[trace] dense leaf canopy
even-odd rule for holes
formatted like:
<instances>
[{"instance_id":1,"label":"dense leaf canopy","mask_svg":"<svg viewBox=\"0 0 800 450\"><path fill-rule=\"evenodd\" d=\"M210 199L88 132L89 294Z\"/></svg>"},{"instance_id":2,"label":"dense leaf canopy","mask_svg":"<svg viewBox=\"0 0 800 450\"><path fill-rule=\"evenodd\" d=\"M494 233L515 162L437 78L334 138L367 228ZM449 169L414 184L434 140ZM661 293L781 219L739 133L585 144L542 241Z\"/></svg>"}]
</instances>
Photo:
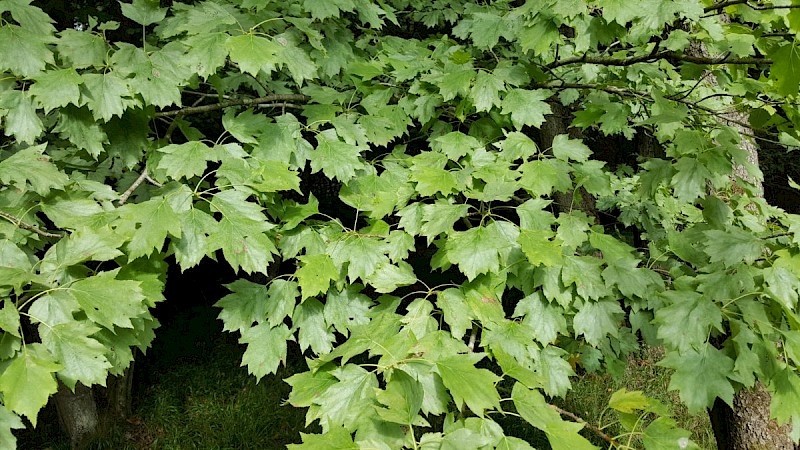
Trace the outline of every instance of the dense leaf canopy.
<instances>
[{"instance_id":1,"label":"dense leaf canopy","mask_svg":"<svg viewBox=\"0 0 800 450\"><path fill-rule=\"evenodd\" d=\"M771 206L760 196L760 172L746 142L797 147L800 10L790 0L713 2L694 0L546 0L477 2L457 0L208 0L164 7L150 0L119 4L123 16L141 30L114 41L119 23L91 18L83 26L58 31L46 14L27 0L0 0L0 116L4 136L0 150L0 395L0 442L14 446L11 430L32 423L58 385L103 384L108 374L120 374L155 335L151 308L162 299L167 265L191 268L208 258L222 259L242 276L218 304L226 330L241 333L245 364L257 378L275 371L293 344L308 356L309 370L285 380L293 387L289 402L320 423L323 436L308 434L295 448L532 448L504 431L492 418L511 411L545 433L553 449L595 449L578 431L583 427L547 405L547 397L566 394L576 370L618 373L641 342L665 346L663 366L674 369L671 384L692 412L701 412L719 398L730 404L736 391L762 381L773 397L771 414L780 422L792 421L800 438L800 315L800 217ZM619 392L609 405L621 413L662 415L656 422L630 422L648 449L691 447L660 404L637 393Z\"/></svg>"}]
</instances>

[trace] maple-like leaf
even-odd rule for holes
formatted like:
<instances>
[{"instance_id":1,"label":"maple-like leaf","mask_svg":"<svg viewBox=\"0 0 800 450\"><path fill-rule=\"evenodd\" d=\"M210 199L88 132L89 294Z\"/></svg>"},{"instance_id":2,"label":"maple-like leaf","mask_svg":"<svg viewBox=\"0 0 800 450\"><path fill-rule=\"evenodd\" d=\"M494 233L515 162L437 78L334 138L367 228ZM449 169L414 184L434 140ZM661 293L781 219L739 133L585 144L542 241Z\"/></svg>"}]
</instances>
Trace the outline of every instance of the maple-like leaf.
<instances>
[{"instance_id":1,"label":"maple-like leaf","mask_svg":"<svg viewBox=\"0 0 800 450\"><path fill-rule=\"evenodd\" d=\"M682 352L686 351L693 347L706 343L712 329L721 330L722 324L722 313L717 305L709 298L694 292L666 292L661 295L671 300L666 306L658 310L655 315L655 321L658 325L658 337L666 343Z\"/></svg>"},{"instance_id":2,"label":"maple-like leaf","mask_svg":"<svg viewBox=\"0 0 800 450\"><path fill-rule=\"evenodd\" d=\"M763 253L764 249L764 242L756 236L741 230L733 229L729 231L715 230L704 231L704 234L707 238L704 245L706 252L713 263L719 261L728 266L736 265L742 262L751 263Z\"/></svg>"},{"instance_id":3,"label":"maple-like leaf","mask_svg":"<svg viewBox=\"0 0 800 450\"><path fill-rule=\"evenodd\" d=\"M332 290L328 291L326 302L324 308L324 314L326 322L332 325L337 331L345 336L350 335L350 329L359 325L363 325L369 322L367 315L372 302L368 296L359 293L362 285L352 285L340 291L336 291Z\"/></svg>"},{"instance_id":4,"label":"maple-like leaf","mask_svg":"<svg viewBox=\"0 0 800 450\"><path fill-rule=\"evenodd\" d=\"M580 424L562 420L557 411L549 406L542 395L536 390L531 390L516 382L512 391L512 398L519 414L530 424L546 433L550 445L553 450L596 450L596 447L577 432L584 427Z\"/></svg>"},{"instance_id":5,"label":"maple-like leaf","mask_svg":"<svg viewBox=\"0 0 800 450\"><path fill-rule=\"evenodd\" d=\"M106 122L115 116L122 116L125 109L125 105L131 95L128 85L124 80L112 72L102 74L86 73L81 75L85 87L90 95L87 104L92 113L93 117L97 120L101 119Z\"/></svg>"},{"instance_id":6,"label":"maple-like leaf","mask_svg":"<svg viewBox=\"0 0 800 450\"><path fill-rule=\"evenodd\" d=\"M101 34L89 33L72 29L67 29L62 31L56 44L59 56L69 63L73 68L78 69L94 66L99 66L104 63L108 55L108 48L107 43Z\"/></svg>"},{"instance_id":7,"label":"maple-like leaf","mask_svg":"<svg viewBox=\"0 0 800 450\"><path fill-rule=\"evenodd\" d=\"M16 437L11 430L16 429L24 429L25 427L20 417L8 410L6 406L0 406L0 445L4 448L17 448L17 441Z\"/></svg>"},{"instance_id":8,"label":"maple-like leaf","mask_svg":"<svg viewBox=\"0 0 800 450\"><path fill-rule=\"evenodd\" d=\"M538 292L534 292L520 300L516 306L513 315L515 317L524 317L523 322L533 333L533 337L541 343L546 344L554 342L559 334L562 334L566 329L567 325L566 320L561 309L558 305L554 305L544 300Z\"/></svg>"},{"instance_id":9,"label":"maple-like leaf","mask_svg":"<svg viewBox=\"0 0 800 450\"><path fill-rule=\"evenodd\" d=\"M211 251L208 244L208 236L217 230L217 223L212 216L205 212L196 208L192 208L191 210L181 217L181 235L179 239L171 239L171 247L174 251L176 260L180 266L182 271L195 266Z\"/></svg>"},{"instance_id":10,"label":"maple-like leaf","mask_svg":"<svg viewBox=\"0 0 800 450\"><path fill-rule=\"evenodd\" d=\"M458 96L466 97L469 93L472 82L476 75L476 71L472 69L461 69L447 72L438 77L435 82L439 88L444 101L449 101Z\"/></svg>"},{"instance_id":11,"label":"maple-like leaf","mask_svg":"<svg viewBox=\"0 0 800 450\"><path fill-rule=\"evenodd\" d=\"M526 159L538 152L538 148L536 144L532 139L521 132L514 131L514 132L507 133L504 140L494 145L503 150L499 157L505 160L512 161L520 159Z\"/></svg>"},{"instance_id":12,"label":"maple-like leaf","mask_svg":"<svg viewBox=\"0 0 800 450\"><path fill-rule=\"evenodd\" d=\"M505 85L504 81L495 75L485 71L479 71L476 77L473 85L470 91L470 95L475 105L477 111L489 111L492 107L500 105L500 99L499 92L505 90Z\"/></svg>"},{"instance_id":13,"label":"maple-like leaf","mask_svg":"<svg viewBox=\"0 0 800 450\"><path fill-rule=\"evenodd\" d=\"M366 280L378 293L389 293L401 286L407 286L417 282L417 278L410 264L402 261L396 265L386 262L377 267L374 273Z\"/></svg>"},{"instance_id":14,"label":"maple-like leaf","mask_svg":"<svg viewBox=\"0 0 800 450\"><path fill-rule=\"evenodd\" d=\"M52 36L45 34L39 34L28 28L6 23L0 29L0 70L12 72L26 77L37 75L49 64L54 64L53 52L46 45L53 41Z\"/></svg>"},{"instance_id":15,"label":"maple-like leaf","mask_svg":"<svg viewBox=\"0 0 800 450\"><path fill-rule=\"evenodd\" d=\"M12 359L0 376L0 391L3 395L4 406L16 413L26 416L35 427L38 413L45 405L50 395L55 393L57 389L57 384L54 373L62 368L56 363L41 344L34 343L26 345L22 352Z\"/></svg>"},{"instance_id":16,"label":"maple-like leaf","mask_svg":"<svg viewBox=\"0 0 800 450\"><path fill-rule=\"evenodd\" d=\"M324 431L336 426L343 426L349 429L355 429L361 421L374 413L373 407L376 403L376 391L378 387L378 381L374 372L370 372L359 366L352 364L347 364L342 367L335 369L330 373L339 381L331 385L315 399L314 403L321 406L315 417L308 415L307 420L319 418Z\"/></svg>"},{"instance_id":17,"label":"maple-like leaf","mask_svg":"<svg viewBox=\"0 0 800 450\"><path fill-rule=\"evenodd\" d=\"M580 309L573 319L573 325L576 335L583 334L590 345L598 346L601 340L607 335L618 336L619 324L623 311L618 302L614 301L607 301L593 302L587 301Z\"/></svg>"},{"instance_id":18,"label":"maple-like leaf","mask_svg":"<svg viewBox=\"0 0 800 450\"><path fill-rule=\"evenodd\" d=\"M776 89L782 96L797 95L800 82L800 51L794 41L778 48L772 56L775 62L772 66L768 77L776 84Z\"/></svg>"},{"instance_id":19,"label":"maple-like leaf","mask_svg":"<svg viewBox=\"0 0 800 450\"><path fill-rule=\"evenodd\" d=\"M209 251L221 248L227 262L235 269L239 267L250 273L255 272L266 273L268 266L277 250L272 240L265 232L274 227L263 214L261 207L254 203L247 201L247 193L234 190L224 190L214 195L210 205L223 216L216 229L208 238Z\"/></svg>"},{"instance_id":20,"label":"maple-like leaf","mask_svg":"<svg viewBox=\"0 0 800 450\"><path fill-rule=\"evenodd\" d=\"M454 355L436 360L436 366L444 384L452 396L457 406L461 409L465 403L472 412L482 417L486 410L499 408L499 402L500 398L495 387L500 378L488 370L476 368L475 363L484 357L478 353L468 355Z\"/></svg>"},{"instance_id":21,"label":"maple-like leaf","mask_svg":"<svg viewBox=\"0 0 800 450\"><path fill-rule=\"evenodd\" d=\"M272 40L252 34L243 34L241 35L228 37L225 43L232 61L239 65L240 69L244 72L257 77L259 71L263 70L267 73L271 72L280 61L277 55L281 49L279 45Z\"/></svg>"},{"instance_id":22,"label":"maple-like leaf","mask_svg":"<svg viewBox=\"0 0 800 450\"><path fill-rule=\"evenodd\" d=\"M35 83L30 87L30 92L46 112L70 104L78 104L80 96L80 92L79 87L83 80L73 67L63 69L45 72L35 78Z\"/></svg>"},{"instance_id":23,"label":"maple-like leaf","mask_svg":"<svg viewBox=\"0 0 800 450\"><path fill-rule=\"evenodd\" d=\"M341 239L332 242L330 248L329 254L334 263L338 266L341 267L347 264L347 275L351 283L360 278L364 280L368 279L377 269L382 263L388 263L388 257L385 255L383 243L374 238L364 237L356 234L354 235L346 235Z\"/></svg>"},{"instance_id":24,"label":"maple-like leaf","mask_svg":"<svg viewBox=\"0 0 800 450\"><path fill-rule=\"evenodd\" d=\"M360 445L355 444L348 429L342 426L336 426L321 434L312 434L300 433L302 444L288 444L287 447L290 450L358 450L362 448Z\"/></svg>"},{"instance_id":25,"label":"maple-like leaf","mask_svg":"<svg viewBox=\"0 0 800 450\"><path fill-rule=\"evenodd\" d=\"M800 419L800 378L792 370L783 369L773 376L770 383L770 388L772 399L770 406L770 414L781 424L791 421L796 421Z\"/></svg>"},{"instance_id":26,"label":"maple-like leaf","mask_svg":"<svg viewBox=\"0 0 800 450\"><path fill-rule=\"evenodd\" d=\"M331 257L325 254L311 255L297 257L302 264L300 268L295 272L303 299L327 292L331 281L336 281L339 277L339 270L335 265Z\"/></svg>"},{"instance_id":27,"label":"maple-like leaf","mask_svg":"<svg viewBox=\"0 0 800 450\"><path fill-rule=\"evenodd\" d=\"M535 90L511 89L505 96L502 101L502 114L511 114L511 119L514 126L518 130L525 126L539 127L546 121L544 116L552 113L550 106L542 100L544 100L552 96L552 92L545 90Z\"/></svg>"},{"instance_id":28,"label":"maple-like leaf","mask_svg":"<svg viewBox=\"0 0 800 450\"><path fill-rule=\"evenodd\" d=\"M682 400L686 405L690 413L700 412L711 406L717 397L731 405L733 400L734 389L728 375L732 373L734 361L722 352L707 343L680 353L671 351L658 365L676 370L670 380L669 389L678 390ZM697 374L703 374L703 383L697 383Z\"/></svg>"},{"instance_id":29,"label":"maple-like leaf","mask_svg":"<svg viewBox=\"0 0 800 450\"><path fill-rule=\"evenodd\" d=\"M221 308L218 318L223 322L223 331L243 331L250 328L256 322L261 322L266 319L267 297L267 287L247 280L240 279L224 286L232 292L216 302L214 306Z\"/></svg>"},{"instance_id":30,"label":"maple-like leaf","mask_svg":"<svg viewBox=\"0 0 800 450\"><path fill-rule=\"evenodd\" d=\"M697 450L701 448L694 442L690 440L691 434L689 431L678 427L673 419L666 417L658 417L644 428L642 436L642 441L646 449L661 450L673 449L677 447L682 449Z\"/></svg>"},{"instance_id":31,"label":"maple-like leaf","mask_svg":"<svg viewBox=\"0 0 800 450\"><path fill-rule=\"evenodd\" d=\"M229 52L228 48L225 44L228 34L220 32L205 32L187 38L183 43L190 47L185 57L188 66L195 68L199 77L206 79L211 75L216 74L217 69L225 64Z\"/></svg>"},{"instance_id":32,"label":"maple-like leaf","mask_svg":"<svg viewBox=\"0 0 800 450\"><path fill-rule=\"evenodd\" d=\"M572 181L569 173L570 169L568 165L562 163L559 161L546 159L544 160L532 161L524 163L520 168L522 175L519 181L519 186L530 192L533 197L546 196L551 194L554 190L563 192L569 189L572 185Z\"/></svg>"},{"instance_id":33,"label":"maple-like leaf","mask_svg":"<svg viewBox=\"0 0 800 450\"><path fill-rule=\"evenodd\" d=\"M46 146L42 145L22 149L0 161L0 182L13 185L21 190L32 189L37 193L43 196L48 194L51 189L61 189L68 181L68 177L57 168L44 153Z\"/></svg>"},{"instance_id":34,"label":"maple-like leaf","mask_svg":"<svg viewBox=\"0 0 800 450\"><path fill-rule=\"evenodd\" d=\"M564 161L573 160L580 162L586 161L591 154L591 151L581 140L571 139L566 135L562 134L557 136L553 139L552 150L553 154L556 158Z\"/></svg>"},{"instance_id":35,"label":"maple-like leaf","mask_svg":"<svg viewBox=\"0 0 800 450\"><path fill-rule=\"evenodd\" d=\"M5 119L4 134L7 136L13 136L17 141L29 144L33 144L45 128L37 113L31 94L20 91L13 90L5 92L0 98L0 108L7 110Z\"/></svg>"},{"instance_id":36,"label":"maple-like leaf","mask_svg":"<svg viewBox=\"0 0 800 450\"><path fill-rule=\"evenodd\" d=\"M182 233L181 219L166 197L156 197L144 202L138 203L127 203L121 209L120 220L117 224L120 231L123 235L129 235L131 239L127 246L129 258L132 260L141 256L145 256L161 249L167 236L169 235L180 238Z\"/></svg>"},{"instance_id":37,"label":"maple-like leaf","mask_svg":"<svg viewBox=\"0 0 800 450\"><path fill-rule=\"evenodd\" d=\"M68 292L77 302L90 320L110 330L115 327L128 328L134 328L131 319L139 316L148 310L144 302L145 298L142 292L139 282L128 280L121 280L115 279L119 269L111 271L104 271L90 277L79 280L68 287Z\"/></svg>"},{"instance_id":38,"label":"maple-like leaf","mask_svg":"<svg viewBox=\"0 0 800 450\"><path fill-rule=\"evenodd\" d=\"M292 333L284 323L273 328L267 323L262 323L242 331L240 342L248 345L242 357L242 366L246 365L250 374L254 375L257 380L276 371L280 363L286 363L287 341L292 337Z\"/></svg>"},{"instance_id":39,"label":"maple-like leaf","mask_svg":"<svg viewBox=\"0 0 800 450\"><path fill-rule=\"evenodd\" d=\"M471 324L472 315L466 302L463 293L456 289L450 288L438 293L436 304L441 310L445 321L449 326L452 334L454 338L459 339L463 338Z\"/></svg>"},{"instance_id":40,"label":"maple-like leaf","mask_svg":"<svg viewBox=\"0 0 800 450\"><path fill-rule=\"evenodd\" d=\"M171 144L160 148L156 151L165 154L159 159L158 168L164 170L168 176L175 179L192 177L201 175L205 172L208 161L218 161L218 157L213 150L203 143L198 141L191 141L183 144Z\"/></svg>"},{"instance_id":41,"label":"maple-like leaf","mask_svg":"<svg viewBox=\"0 0 800 450\"><path fill-rule=\"evenodd\" d=\"M150 25L159 22L165 18L167 12L167 8L159 8L160 2L157 0L133 0L130 4L121 2L121 11L124 16L143 26Z\"/></svg>"},{"instance_id":42,"label":"maple-like leaf","mask_svg":"<svg viewBox=\"0 0 800 450\"><path fill-rule=\"evenodd\" d=\"M378 392L376 397L377 401L385 407L378 409L379 416L384 420L395 423L407 425L419 424L417 418L422 405L424 392L420 383L409 375L402 371L394 371L384 390Z\"/></svg>"},{"instance_id":43,"label":"maple-like leaf","mask_svg":"<svg viewBox=\"0 0 800 450\"><path fill-rule=\"evenodd\" d=\"M435 139L432 144L434 149L442 152L450 159L454 161L458 160L463 156L471 154L476 150L483 147L480 141L473 137L460 132L451 132Z\"/></svg>"},{"instance_id":44,"label":"maple-like leaf","mask_svg":"<svg viewBox=\"0 0 800 450\"><path fill-rule=\"evenodd\" d=\"M467 276L468 280L472 280L479 274L499 271L500 267L501 255L512 246L516 237L509 234L508 230L497 222L493 222L485 227L475 227L463 232L454 232L447 241L445 248L448 260L454 264L458 264L460 270Z\"/></svg>"},{"instance_id":45,"label":"maple-like leaf","mask_svg":"<svg viewBox=\"0 0 800 450\"><path fill-rule=\"evenodd\" d=\"M316 151L312 153L311 160L311 167L314 172L322 170L325 175L332 179L335 178L346 183L355 176L356 171L364 167L364 163L360 160L360 153L366 149L361 147L341 141L332 130L320 133L317 137L317 146Z\"/></svg>"},{"instance_id":46,"label":"maple-like leaf","mask_svg":"<svg viewBox=\"0 0 800 450\"><path fill-rule=\"evenodd\" d=\"M105 356L106 347L92 337L100 328L84 321L72 321L55 325L40 326L39 330L43 345L50 351L56 361L63 366L58 372L59 379L73 391L78 381L85 386L91 386L95 384L104 385L111 365Z\"/></svg>"},{"instance_id":47,"label":"maple-like leaf","mask_svg":"<svg viewBox=\"0 0 800 450\"><path fill-rule=\"evenodd\" d=\"M560 266L563 260L562 249L562 243L558 240L551 240L555 234L550 231L538 230L526 230L522 229L519 234L518 241L529 262L534 265L556 266Z\"/></svg>"}]
</instances>

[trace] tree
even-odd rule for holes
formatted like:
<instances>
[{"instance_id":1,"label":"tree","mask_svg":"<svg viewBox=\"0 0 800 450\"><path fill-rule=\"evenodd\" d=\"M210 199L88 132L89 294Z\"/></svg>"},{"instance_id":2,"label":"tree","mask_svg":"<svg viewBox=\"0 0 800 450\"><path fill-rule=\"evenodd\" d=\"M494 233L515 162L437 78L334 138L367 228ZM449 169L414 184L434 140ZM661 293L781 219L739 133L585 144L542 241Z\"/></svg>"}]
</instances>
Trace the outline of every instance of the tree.
<instances>
[{"instance_id":1,"label":"tree","mask_svg":"<svg viewBox=\"0 0 800 450\"><path fill-rule=\"evenodd\" d=\"M296 448L531 448L506 432L491 417L512 412L546 434L553 448L596 448L578 432L585 426L613 446L627 444L548 404L547 398L567 393L575 369L617 373L642 342L666 348L661 365L674 370L671 385L693 413L720 403L738 408L734 417L759 417L764 413L733 399L757 385L769 400L773 438L790 428L793 441L800 439L800 349L798 216L770 205L760 194L761 173L752 146L766 140L797 148L800 8L790 2L592 1L473 2L453 0L357 0L277 2L210 0L166 7L149 0L119 4L124 17L140 26L141 33L114 38L119 22L90 19L82 29L56 29L43 11L25 0L1 0L0 5L0 116L6 138L0 152L0 330L1 441L13 447L12 429L35 424L38 411L60 388L78 392L125 372L137 347L146 350L157 326L150 310L160 300L169 263L186 270L207 258L222 258L242 275L218 304L225 330L241 333L244 363L258 379L275 370L294 344L308 357L309 370L286 379L293 389L289 401L322 426L322 435L306 434ZM649 414L651 421L621 420L647 449L694 446L657 401L621 390L609 402L623 419Z\"/></svg>"}]
</instances>

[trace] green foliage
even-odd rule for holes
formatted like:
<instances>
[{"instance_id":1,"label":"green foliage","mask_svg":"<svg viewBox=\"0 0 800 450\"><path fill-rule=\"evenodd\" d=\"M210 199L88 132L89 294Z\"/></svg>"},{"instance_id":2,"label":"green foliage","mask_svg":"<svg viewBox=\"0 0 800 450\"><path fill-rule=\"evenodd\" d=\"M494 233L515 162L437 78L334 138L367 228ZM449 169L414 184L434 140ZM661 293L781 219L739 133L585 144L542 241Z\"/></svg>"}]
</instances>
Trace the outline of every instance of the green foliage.
<instances>
[{"instance_id":1,"label":"green foliage","mask_svg":"<svg viewBox=\"0 0 800 450\"><path fill-rule=\"evenodd\" d=\"M308 358L309 371L289 377L292 405L307 408L307 422L319 421L323 434L306 434L296 448L527 448L492 419L512 405L500 398L498 383L513 383L512 406L556 448L594 448L579 432L582 425L549 409L545 395L564 395L576 369L617 373L640 336L667 349L661 365L675 370L671 384L692 412L707 408L718 398L730 403L735 391L762 381L773 395L772 414L800 430L798 396L796 339L800 239L795 217L768 205L758 194L758 172L740 146L748 125L728 111L758 111L773 117L763 131L797 143L796 8L771 8L772 3L731 5L722 21L717 7L692 0L638 4L615 1L534 2L302 1L295 2L207 1L164 8L150 0L120 4L120 14L141 26L141 37L114 43L104 33L117 25L91 22L86 30L55 30L46 14L26 1L0 1L0 117L6 138L0 152L0 330L1 437L25 416L31 423L58 385L99 384L131 363L131 347L147 348L158 325L149 311L161 298L168 260L185 270L210 257L224 260L243 275L218 304L226 330L239 332L247 348L242 362L258 379L277 370L294 340ZM645 448L674 448L686 435L642 397L622 393L611 402L624 414L658 414L642 433ZM617 168L594 145L596 139L652 135L665 156ZM328 182L343 203L316 201L322 194L300 180L312 175ZM645 243L635 249L615 224L632 229ZM253 274L273 275L269 267L283 271L264 285L246 279ZM702 56L690 49L702 47L718 56Z\"/></svg>"}]
</instances>

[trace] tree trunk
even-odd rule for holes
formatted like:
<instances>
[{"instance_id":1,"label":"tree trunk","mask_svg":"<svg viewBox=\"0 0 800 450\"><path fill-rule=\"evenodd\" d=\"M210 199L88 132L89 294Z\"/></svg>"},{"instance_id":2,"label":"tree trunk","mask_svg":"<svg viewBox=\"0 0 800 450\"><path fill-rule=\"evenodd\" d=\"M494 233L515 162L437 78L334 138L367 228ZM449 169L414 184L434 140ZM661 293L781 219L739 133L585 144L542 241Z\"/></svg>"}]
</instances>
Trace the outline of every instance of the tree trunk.
<instances>
[{"instance_id":1,"label":"tree trunk","mask_svg":"<svg viewBox=\"0 0 800 450\"><path fill-rule=\"evenodd\" d=\"M98 434L99 424L97 407L92 389L78 383L75 388L75 393L71 392L66 386L60 384L58 391L54 397L60 423L69 437L71 449L83 449Z\"/></svg>"},{"instance_id":2,"label":"tree trunk","mask_svg":"<svg viewBox=\"0 0 800 450\"><path fill-rule=\"evenodd\" d=\"M107 386L104 390L103 394L106 401L106 412L107 418L113 421L121 421L126 419L132 414L132 384L133 380L134 360L121 376L110 377L107 381Z\"/></svg>"},{"instance_id":3,"label":"tree trunk","mask_svg":"<svg viewBox=\"0 0 800 450\"><path fill-rule=\"evenodd\" d=\"M771 396L762 383L758 382L752 388L740 390L734 397L732 408L718 399L713 406L709 413L719 450L787 450L795 448L790 436L791 422L780 426L770 418L770 408ZM757 168L759 163L758 149L755 143L748 135L753 135L752 130L742 125L748 123L748 114L743 112L733 112L724 115L722 120L728 125L734 127L742 134L740 147L747 152L747 162ZM736 184L737 178L755 186L757 196L763 196L763 188L761 179L752 176L742 164L733 167L734 189L741 190Z\"/></svg>"},{"instance_id":4,"label":"tree trunk","mask_svg":"<svg viewBox=\"0 0 800 450\"><path fill-rule=\"evenodd\" d=\"M717 439L717 449L722 450L791 450L795 448L790 436L791 426L790 422L779 427L769 416L771 396L762 383L757 383L754 388L739 391L735 396L732 408L718 398L709 413L714 433Z\"/></svg>"},{"instance_id":5,"label":"tree trunk","mask_svg":"<svg viewBox=\"0 0 800 450\"><path fill-rule=\"evenodd\" d=\"M92 440L105 432L116 423L120 423L130 416L132 408L132 383L133 361L121 376L109 376L105 389L99 386L87 387L77 383L74 393L61 384L58 391L55 395L55 402L60 424L69 438L72 450L79 450L85 448Z\"/></svg>"},{"instance_id":6,"label":"tree trunk","mask_svg":"<svg viewBox=\"0 0 800 450\"><path fill-rule=\"evenodd\" d=\"M739 390L734 397L732 408L718 399L709 412L719 450L779 450L795 448L790 436L791 422L779 428L775 421L770 419L770 408L771 396L762 383L758 382L752 388ZM754 132L749 126L749 114L745 111L734 111L720 114L719 118L722 123L738 130L741 136L740 148L747 152L747 162L757 169L759 165L758 148L752 137ZM731 176L735 190L745 192L735 181L741 179L753 185L757 196L763 196L763 187L762 180L750 174L744 165L740 164L733 167ZM693 43L688 52L699 56L708 56L708 50L702 45ZM717 85L717 80L709 71L705 78L710 85Z\"/></svg>"},{"instance_id":7,"label":"tree trunk","mask_svg":"<svg viewBox=\"0 0 800 450\"><path fill-rule=\"evenodd\" d=\"M571 138L578 139L582 137L579 129L575 128L569 128L568 125L572 119L571 111L557 100L548 102L551 108L552 114L545 117L545 123L541 125L539 144L542 150L552 148L553 140L557 135L566 134ZM585 212L588 216L597 218L598 216L593 197L586 192L583 188L576 189L572 189L566 192L557 192L553 193L553 197L555 205L559 212L567 213L572 210L579 210Z\"/></svg>"}]
</instances>

